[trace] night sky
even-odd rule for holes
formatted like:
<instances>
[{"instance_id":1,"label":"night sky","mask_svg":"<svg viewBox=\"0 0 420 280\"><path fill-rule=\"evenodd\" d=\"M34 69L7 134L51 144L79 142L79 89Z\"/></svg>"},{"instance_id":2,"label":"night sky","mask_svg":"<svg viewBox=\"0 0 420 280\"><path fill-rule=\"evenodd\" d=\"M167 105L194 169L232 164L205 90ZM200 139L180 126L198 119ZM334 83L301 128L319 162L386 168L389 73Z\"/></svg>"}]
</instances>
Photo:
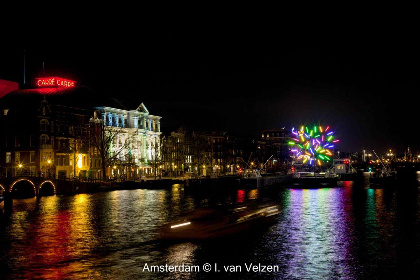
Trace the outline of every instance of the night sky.
<instances>
[{"instance_id":1,"label":"night sky","mask_svg":"<svg viewBox=\"0 0 420 280\"><path fill-rule=\"evenodd\" d=\"M181 126L194 130L223 130L235 135L260 137L261 130L310 124L330 125L341 140L338 148L343 151L377 150L381 152L389 148L397 149L401 154L409 146L413 152L420 151L418 136L418 110L420 102L418 84L419 46L411 29L376 27L336 29L306 28L302 30L241 28L237 26L220 29L176 28L128 30L115 32L91 30L79 38L37 41L35 36L20 44L0 47L0 78L19 82L23 81L23 49L27 51L27 76L29 80L41 74L44 60L46 74L77 80L82 85L94 89L98 94L98 106L103 95L118 98L132 110L143 101L151 114L162 116L162 131L167 134Z\"/></svg>"}]
</instances>

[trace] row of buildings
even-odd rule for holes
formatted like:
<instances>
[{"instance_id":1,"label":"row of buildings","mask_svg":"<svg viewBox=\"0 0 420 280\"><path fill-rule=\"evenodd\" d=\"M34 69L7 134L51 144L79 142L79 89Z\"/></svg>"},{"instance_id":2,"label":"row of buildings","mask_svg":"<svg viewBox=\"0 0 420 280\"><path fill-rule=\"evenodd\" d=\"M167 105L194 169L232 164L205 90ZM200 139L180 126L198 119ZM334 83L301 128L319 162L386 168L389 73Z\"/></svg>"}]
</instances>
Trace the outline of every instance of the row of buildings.
<instances>
[{"instance_id":1,"label":"row of buildings","mask_svg":"<svg viewBox=\"0 0 420 280\"><path fill-rule=\"evenodd\" d=\"M79 85L75 82L57 77L45 77L36 79L32 87L12 90L0 98L0 124L2 132L0 139L0 176L37 176L63 178L106 179L123 179L134 180L146 177L169 176L216 176L224 174L234 174L249 169L265 169L273 171L281 170L288 161L287 136L285 129L264 131L259 139L253 141L232 136L225 132L194 132L181 128L164 136L161 130L161 116L151 114L143 103L131 110L115 99L98 99L93 90Z\"/></svg>"}]
</instances>

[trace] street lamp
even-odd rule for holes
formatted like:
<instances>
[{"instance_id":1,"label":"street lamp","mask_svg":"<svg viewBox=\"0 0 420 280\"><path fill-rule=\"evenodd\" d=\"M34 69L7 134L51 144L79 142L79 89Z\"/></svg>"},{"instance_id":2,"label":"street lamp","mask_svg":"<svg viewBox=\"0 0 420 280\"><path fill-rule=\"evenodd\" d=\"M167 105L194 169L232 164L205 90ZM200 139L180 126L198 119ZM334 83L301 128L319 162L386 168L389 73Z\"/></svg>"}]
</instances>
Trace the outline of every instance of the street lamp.
<instances>
[{"instance_id":1,"label":"street lamp","mask_svg":"<svg viewBox=\"0 0 420 280\"><path fill-rule=\"evenodd\" d=\"M117 175L116 174L116 166L115 165L111 168L113 169L112 174L115 179Z\"/></svg>"},{"instance_id":2,"label":"street lamp","mask_svg":"<svg viewBox=\"0 0 420 280\"><path fill-rule=\"evenodd\" d=\"M22 176L22 164L20 164L22 163L18 164L20 176Z\"/></svg>"},{"instance_id":3,"label":"street lamp","mask_svg":"<svg viewBox=\"0 0 420 280\"><path fill-rule=\"evenodd\" d=\"M51 161L49 158L47 162L48 164L48 179L50 176L50 167Z\"/></svg>"}]
</instances>

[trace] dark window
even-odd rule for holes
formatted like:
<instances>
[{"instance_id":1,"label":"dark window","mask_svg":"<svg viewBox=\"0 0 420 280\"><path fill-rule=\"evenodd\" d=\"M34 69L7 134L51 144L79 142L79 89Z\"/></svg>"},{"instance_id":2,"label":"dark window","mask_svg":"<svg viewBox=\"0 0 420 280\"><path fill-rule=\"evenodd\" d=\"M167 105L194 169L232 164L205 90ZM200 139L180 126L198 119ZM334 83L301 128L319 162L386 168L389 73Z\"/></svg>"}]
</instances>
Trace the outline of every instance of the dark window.
<instances>
[{"instance_id":1,"label":"dark window","mask_svg":"<svg viewBox=\"0 0 420 280\"><path fill-rule=\"evenodd\" d=\"M43 120L40 121L40 131L47 131L48 120L43 119Z\"/></svg>"},{"instance_id":2,"label":"dark window","mask_svg":"<svg viewBox=\"0 0 420 280\"><path fill-rule=\"evenodd\" d=\"M33 163L35 162L35 151L31 151L30 154L30 162Z\"/></svg>"},{"instance_id":3,"label":"dark window","mask_svg":"<svg viewBox=\"0 0 420 280\"><path fill-rule=\"evenodd\" d=\"M30 137L29 141L30 147L34 147L35 145L35 136L34 135L30 135Z\"/></svg>"},{"instance_id":4,"label":"dark window","mask_svg":"<svg viewBox=\"0 0 420 280\"><path fill-rule=\"evenodd\" d=\"M20 138L17 136L15 136L15 147L20 147Z\"/></svg>"}]
</instances>

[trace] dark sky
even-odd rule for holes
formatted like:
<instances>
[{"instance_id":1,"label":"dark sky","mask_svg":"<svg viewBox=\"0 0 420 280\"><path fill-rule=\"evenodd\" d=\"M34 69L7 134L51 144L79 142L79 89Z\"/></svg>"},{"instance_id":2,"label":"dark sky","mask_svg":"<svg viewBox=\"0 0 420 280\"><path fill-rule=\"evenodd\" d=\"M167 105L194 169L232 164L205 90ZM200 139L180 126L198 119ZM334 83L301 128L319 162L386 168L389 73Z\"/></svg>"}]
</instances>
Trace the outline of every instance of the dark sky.
<instances>
[{"instance_id":1,"label":"dark sky","mask_svg":"<svg viewBox=\"0 0 420 280\"><path fill-rule=\"evenodd\" d=\"M302 124L319 124L332 126L341 140L339 149L345 151L397 149L401 152L408 146L415 152L420 150L417 132L418 123L419 91L418 82L419 46L411 29L372 26L354 29L350 26L345 29L308 27L302 30L251 28L238 26L221 28L151 28L113 32L103 30L89 29L78 37L39 40L34 35L20 43L0 48L0 78L22 82L23 49L26 49L27 58L28 80L41 73L44 60L46 74L77 80L80 84L91 88L98 92L98 101L103 96L112 96L122 99L133 109L143 101L151 114L162 116L162 128L165 134L183 125L190 129L203 130L225 130L234 134L259 136L263 129L298 126Z\"/></svg>"}]
</instances>

